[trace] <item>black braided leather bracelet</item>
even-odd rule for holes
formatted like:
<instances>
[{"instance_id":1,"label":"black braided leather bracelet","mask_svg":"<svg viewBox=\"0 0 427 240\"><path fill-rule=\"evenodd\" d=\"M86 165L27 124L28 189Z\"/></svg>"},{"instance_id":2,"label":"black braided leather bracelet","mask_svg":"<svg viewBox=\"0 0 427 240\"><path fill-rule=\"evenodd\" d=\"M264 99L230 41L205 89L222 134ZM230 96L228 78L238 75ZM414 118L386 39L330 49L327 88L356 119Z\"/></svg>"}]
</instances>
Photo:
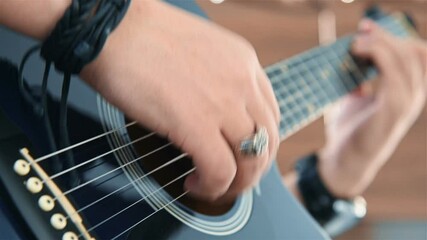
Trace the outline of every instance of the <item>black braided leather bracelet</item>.
<instances>
[{"instance_id":1,"label":"black braided leather bracelet","mask_svg":"<svg viewBox=\"0 0 427 240\"><path fill-rule=\"evenodd\" d=\"M84 66L96 58L101 51L109 35L118 25L124 16L130 4L131 0L72 0L71 4L46 40L43 43L41 49L41 55L48 63L52 62L58 70L66 74L78 74Z\"/></svg>"},{"instance_id":2,"label":"black braided leather bracelet","mask_svg":"<svg viewBox=\"0 0 427 240\"><path fill-rule=\"evenodd\" d=\"M60 148L64 148L70 146L67 124L67 102L71 79L71 75L80 73L84 66L95 59L101 51L109 35L117 26L123 18L129 7L131 0L72 0L71 4L53 30L44 42L40 45L35 46L28 50L21 62L18 73L19 89L24 99L32 109L43 121L49 141L49 147L52 152ZM52 62L58 70L64 74L59 111L59 141L57 142L53 133L51 122L48 112L47 95L48 78ZM41 47L40 54L45 61L45 68L40 96L34 97L25 86L23 74L26 64L30 56L39 50ZM65 167L70 168L75 165L72 151L67 151L61 160L56 159L54 166L56 171L59 171ZM72 171L68 180L70 187L77 185L80 180L77 172Z\"/></svg>"}]
</instances>

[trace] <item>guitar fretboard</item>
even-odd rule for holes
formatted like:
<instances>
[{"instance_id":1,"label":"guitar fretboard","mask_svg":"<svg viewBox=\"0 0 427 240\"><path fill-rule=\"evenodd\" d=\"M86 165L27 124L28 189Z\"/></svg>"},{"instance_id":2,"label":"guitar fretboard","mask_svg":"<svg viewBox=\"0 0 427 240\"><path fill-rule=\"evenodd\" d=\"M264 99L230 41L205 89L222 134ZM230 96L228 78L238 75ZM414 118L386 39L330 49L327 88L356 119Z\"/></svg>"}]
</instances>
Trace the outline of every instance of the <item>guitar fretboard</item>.
<instances>
[{"instance_id":1,"label":"guitar fretboard","mask_svg":"<svg viewBox=\"0 0 427 240\"><path fill-rule=\"evenodd\" d=\"M356 58L349 53L352 41L352 36L347 36L330 45L319 47L294 57L280 62L266 68L265 70L270 80L280 107L281 117L281 121L279 130L281 139L285 138L309 123L319 117L325 108L343 96L354 90L365 81L372 78L376 75L376 71L374 67L367 63ZM408 36L411 32L409 24L403 15L396 15L383 18L376 23L394 35L402 37Z\"/></svg>"}]
</instances>

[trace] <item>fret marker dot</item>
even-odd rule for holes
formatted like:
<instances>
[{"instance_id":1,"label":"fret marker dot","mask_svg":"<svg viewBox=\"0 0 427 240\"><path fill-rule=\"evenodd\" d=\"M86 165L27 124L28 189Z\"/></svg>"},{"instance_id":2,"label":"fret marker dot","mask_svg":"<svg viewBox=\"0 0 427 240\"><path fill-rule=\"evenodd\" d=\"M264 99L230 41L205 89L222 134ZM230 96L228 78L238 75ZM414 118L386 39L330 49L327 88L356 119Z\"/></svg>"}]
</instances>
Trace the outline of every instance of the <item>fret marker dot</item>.
<instances>
[{"instance_id":1,"label":"fret marker dot","mask_svg":"<svg viewBox=\"0 0 427 240\"><path fill-rule=\"evenodd\" d=\"M308 104L310 105L307 105L307 109L309 113L313 113L315 109L315 108L312 104Z\"/></svg>"},{"instance_id":2,"label":"fret marker dot","mask_svg":"<svg viewBox=\"0 0 427 240\"><path fill-rule=\"evenodd\" d=\"M323 70L325 71L321 71L323 72L321 73L323 78L326 79L330 76L330 72L327 70Z\"/></svg>"},{"instance_id":3,"label":"fret marker dot","mask_svg":"<svg viewBox=\"0 0 427 240\"><path fill-rule=\"evenodd\" d=\"M288 66L287 65L283 65L280 67L283 72L285 72L289 70Z\"/></svg>"}]
</instances>

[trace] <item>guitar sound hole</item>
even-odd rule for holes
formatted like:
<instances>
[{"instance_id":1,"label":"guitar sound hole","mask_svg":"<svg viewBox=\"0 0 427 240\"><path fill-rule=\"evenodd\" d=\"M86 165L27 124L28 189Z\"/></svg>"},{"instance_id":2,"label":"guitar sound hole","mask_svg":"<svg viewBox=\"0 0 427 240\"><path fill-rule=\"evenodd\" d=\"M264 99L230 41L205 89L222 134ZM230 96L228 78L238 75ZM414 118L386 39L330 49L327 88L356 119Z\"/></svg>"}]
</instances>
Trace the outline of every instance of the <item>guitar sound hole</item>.
<instances>
[{"instance_id":1,"label":"guitar sound hole","mask_svg":"<svg viewBox=\"0 0 427 240\"><path fill-rule=\"evenodd\" d=\"M156 150L169 143L167 140L156 135L135 143L134 142L134 147L139 156L144 156L139 162L145 173L150 173L150 178L155 181L161 186L165 186L164 189L168 194L175 198L181 195L184 191L183 185L185 180L184 174L194 167L190 158L185 157L161 168L161 166L174 159L182 153L172 145L157 151ZM196 199L187 194L177 200L194 211L207 215L216 216L224 214L228 212L232 208L234 201L225 203L223 202L209 202ZM150 132L136 125L134 125L128 128L128 132L132 140L137 139L150 133ZM159 192L153 194L159 194Z\"/></svg>"}]
</instances>

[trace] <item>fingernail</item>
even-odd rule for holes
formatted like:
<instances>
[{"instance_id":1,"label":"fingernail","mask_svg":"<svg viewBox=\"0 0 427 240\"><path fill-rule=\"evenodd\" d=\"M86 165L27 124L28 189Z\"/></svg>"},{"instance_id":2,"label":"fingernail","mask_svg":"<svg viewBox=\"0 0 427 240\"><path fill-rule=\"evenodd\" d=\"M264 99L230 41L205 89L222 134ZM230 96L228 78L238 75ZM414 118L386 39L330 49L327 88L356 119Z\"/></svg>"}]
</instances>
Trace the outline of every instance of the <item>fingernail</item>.
<instances>
[{"instance_id":1,"label":"fingernail","mask_svg":"<svg viewBox=\"0 0 427 240\"><path fill-rule=\"evenodd\" d=\"M185 181L184 184L185 191L193 191L197 188L198 182L198 175L194 173L188 176Z\"/></svg>"},{"instance_id":2,"label":"fingernail","mask_svg":"<svg viewBox=\"0 0 427 240\"><path fill-rule=\"evenodd\" d=\"M358 29L359 31L364 32L368 32L372 30L372 21L368 19L363 19L359 22Z\"/></svg>"},{"instance_id":3,"label":"fingernail","mask_svg":"<svg viewBox=\"0 0 427 240\"><path fill-rule=\"evenodd\" d=\"M364 95L364 93L362 87L359 87L355 89L350 93L353 95L359 97Z\"/></svg>"}]
</instances>

